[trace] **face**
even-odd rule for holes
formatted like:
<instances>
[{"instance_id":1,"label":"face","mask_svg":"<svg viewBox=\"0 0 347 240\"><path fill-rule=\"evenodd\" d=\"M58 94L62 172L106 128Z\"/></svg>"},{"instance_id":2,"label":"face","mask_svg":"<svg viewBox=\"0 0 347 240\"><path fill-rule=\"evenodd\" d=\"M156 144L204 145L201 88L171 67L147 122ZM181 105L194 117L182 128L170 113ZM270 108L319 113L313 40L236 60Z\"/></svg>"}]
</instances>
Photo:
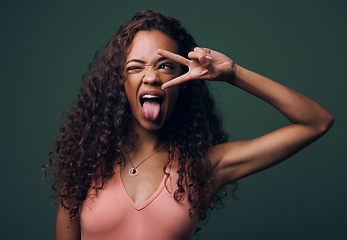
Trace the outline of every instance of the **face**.
<instances>
[{"instance_id":1,"label":"face","mask_svg":"<svg viewBox=\"0 0 347 240\"><path fill-rule=\"evenodd\" d=\"M171 52L178 53L178 46L174 40L164 33L157 30L150 31L141 31L136 34L131 45L129 46L127 55L125 68L126 72L126 80L124 84L126 93L131 110L136 120L136 124L150 131L155 131L160 129L170 117L174 109L176 103L179 90L178 86L163 90L161 88L162 84L182 74L181 65L169 59L163 57L157 53L157 49L163 49Z\"/></svg>"}]
</instances>

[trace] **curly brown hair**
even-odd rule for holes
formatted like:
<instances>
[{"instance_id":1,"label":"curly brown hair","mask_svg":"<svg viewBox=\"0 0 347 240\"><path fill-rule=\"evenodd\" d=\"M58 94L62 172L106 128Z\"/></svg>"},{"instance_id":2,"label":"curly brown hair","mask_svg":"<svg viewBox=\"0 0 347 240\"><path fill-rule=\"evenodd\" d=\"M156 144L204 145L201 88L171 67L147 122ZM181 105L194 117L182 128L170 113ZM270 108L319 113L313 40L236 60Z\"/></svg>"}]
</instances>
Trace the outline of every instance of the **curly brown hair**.
<instances>
[{"instance_id":1,"label":"curly brown hair","mask_svg":"<svg viewBox=\"0 0 347 240\"><path fill-rule=\"evenodd\" d=\"M96 192L103 188L104 182L114 175L113 167L115 163L124 163L124 153L132 149L138 137L132 130L133 120L124 89L125 75L124 68L127 50L137 32L144 30L159 30L171 37L178 45L180 54L186 58L196 45L193 38L181 25L179 21L155 11L148 10L135 15L132 20L123 24L118 31L109 41L106 47L99 50L90 66L90 70L84 75L84 83L79 92L77 101L70 109L66 120L59 129L54 150L49 154L50 160L48 165L44 167L44 171L48 171L53 173L55 180L52 187L52 197L60 199L61 205L69 211L71 220L78 220L82 203L86 198L93 180L101 181L101 186L95 187ZM214 199L213 192L214 185L211 179L212 166L207 157L207 151L209 147L226 141L228 137L222 128L221 120L218 116L213 99L205 81L190 81L180 90L177 104L171 117L162 129L165 133L171 148L169 155L169 162L178 160L179 166L177 184L178 188L174 193L174 200L180 201L187 196L191 207L190 214L195 214L203 218L213 198L215 202L220 202L220 192Z\"/></svg>"}]
</instances>

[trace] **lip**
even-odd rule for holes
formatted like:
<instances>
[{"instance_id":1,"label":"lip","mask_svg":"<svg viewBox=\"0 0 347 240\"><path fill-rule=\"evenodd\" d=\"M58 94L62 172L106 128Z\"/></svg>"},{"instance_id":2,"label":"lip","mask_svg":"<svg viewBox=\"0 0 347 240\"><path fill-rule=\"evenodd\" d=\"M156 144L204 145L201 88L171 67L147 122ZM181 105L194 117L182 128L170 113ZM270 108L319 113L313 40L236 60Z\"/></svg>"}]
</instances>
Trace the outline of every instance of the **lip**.
<instances>
[{"instance_id":1,"label":"lip","mask_svg":"<svg viewBox=\"0 0 347 240\"><path fill-rule=\"evenodd\" d=\"M152 90L148 90L146 91L142 91L139 95L139 99L138 99L139 101L141 97L147 94L150 95L152 95L157 96L162 98L163 100L163 102L165 98L163 97L165 96L164 93L158 91Z\"/></svg>"},{"instance_id":2,"label":"lip","mask_svg":"<svg viewBox=\"0 0 347 240\"><path fill-rule=\"evenodd\" d=\"M160 114L158 120L159 122L162 117L164 106L165 100L166 96L165 98L165 93L159 91L153 90L145 90L141 92L140 92L138 99L138 103L140 103L140 102L141 97L142 97L147 94L150 95L152 95L162 98L162 102L160 110ZM141 108L142 115L144 114L143 111L142 105L140 104L140 108Z\"/></svg>"}]
</instances>

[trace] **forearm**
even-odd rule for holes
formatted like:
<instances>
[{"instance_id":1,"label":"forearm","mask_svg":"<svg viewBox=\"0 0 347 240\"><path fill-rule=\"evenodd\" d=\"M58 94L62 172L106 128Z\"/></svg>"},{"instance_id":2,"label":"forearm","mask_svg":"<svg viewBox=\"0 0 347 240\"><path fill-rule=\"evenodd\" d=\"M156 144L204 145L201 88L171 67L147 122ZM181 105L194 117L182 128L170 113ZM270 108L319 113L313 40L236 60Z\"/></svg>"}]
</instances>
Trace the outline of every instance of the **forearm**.
<instances>
[{"instance_id":1,"label":"forearm","mask_svg":"<svg viewBox=\"0 0 347 240\"><path fill-rule=\"evenodd\" d=\"M293 124L300 124L316 128L320 131L327 131L333 122L333 116L317 103L301 94L287 87L258 74L237 65L234 66L234 78L227 81L231 84L242 89L247 92L269 103L277 109Z\"/></svg>"}]
</instances>

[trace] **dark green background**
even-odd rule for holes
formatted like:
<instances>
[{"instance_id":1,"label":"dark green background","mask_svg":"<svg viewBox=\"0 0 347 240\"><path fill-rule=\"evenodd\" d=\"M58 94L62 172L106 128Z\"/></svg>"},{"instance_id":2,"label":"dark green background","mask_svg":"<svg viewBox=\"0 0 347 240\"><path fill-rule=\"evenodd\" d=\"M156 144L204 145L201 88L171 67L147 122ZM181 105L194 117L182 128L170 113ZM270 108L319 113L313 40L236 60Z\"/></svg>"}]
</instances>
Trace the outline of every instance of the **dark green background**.
<instances>
[{"instance_id":1,"label":"dark green background","mask_svg":"<svg viewBox=\"0 0 347 240\"><path fill-rule=\"evenodd\" d=\"M287 161L273 168L239 181L238 201L228 198L224 209L212 212L207 225L203 226L198 239L347 239L346 148L346 85L347 1L156 1L37 1L8 1L1 1L0 9L1 39L1 84L0 88L1 108L0 126L1 190L1 210L0 239L53 239L56 207L49 204L53 201L48 197L49 184L41 181L41 165L47 162L49 145L64 111L76 96L83 75L95 51L106 43L110 36L115 33L121 23L130 18L137 12L147 9L154 9L178 18L195 37L200 46L205 46L225 53L241 65L293 88L317 101L329 110L336 118L335 125L327 135ZM224 124L230 135L231 140L252 138L287 124L285 118L265 103L227 84L213 83L214 92L224 115Z\"/></svg>"}]
</instances>

